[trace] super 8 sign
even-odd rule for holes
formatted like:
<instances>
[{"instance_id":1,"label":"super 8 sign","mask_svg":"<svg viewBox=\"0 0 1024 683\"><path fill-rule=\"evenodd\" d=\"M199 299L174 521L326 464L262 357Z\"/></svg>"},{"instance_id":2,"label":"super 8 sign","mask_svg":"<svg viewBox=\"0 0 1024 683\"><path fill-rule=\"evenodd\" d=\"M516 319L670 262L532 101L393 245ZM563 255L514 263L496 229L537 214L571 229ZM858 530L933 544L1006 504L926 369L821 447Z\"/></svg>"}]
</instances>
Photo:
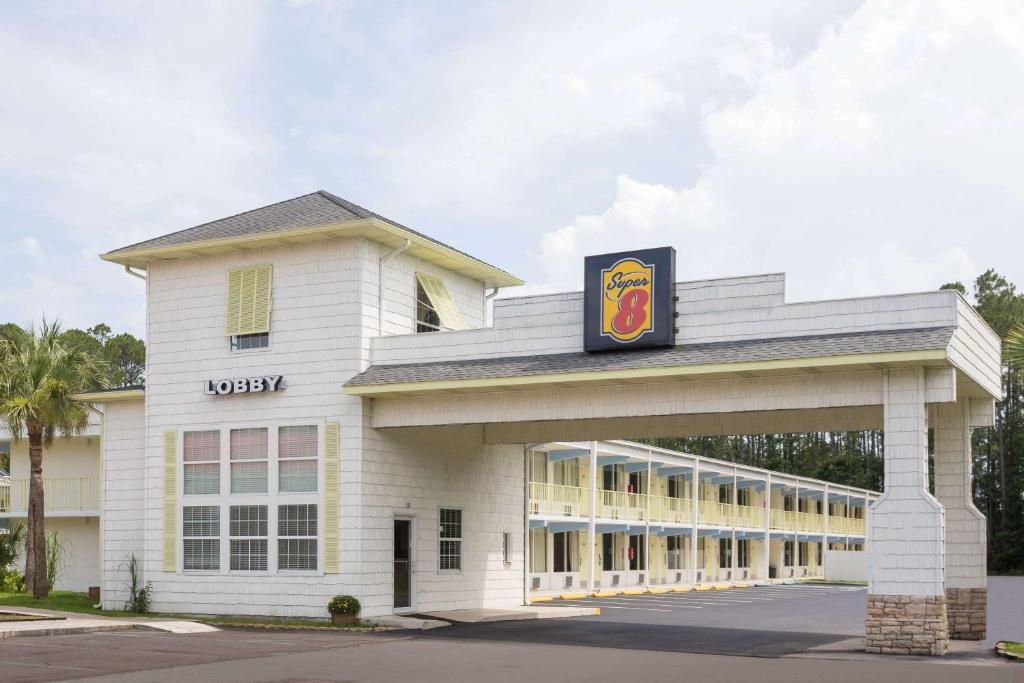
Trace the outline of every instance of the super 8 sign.
<instances>
[{"instance_id":1,"label":"super 8 sign","mask_svg":"<svg viewBox=\"0 0 1024 683\"><path fill-rule=\"evenodd\" d=\"M671 247L665 247L585 257L584 322L584 346L586 351L602 351L671 346L675 344L675 300L674 296L675 266L675 250Z\"/></svg>"}]
</instances>

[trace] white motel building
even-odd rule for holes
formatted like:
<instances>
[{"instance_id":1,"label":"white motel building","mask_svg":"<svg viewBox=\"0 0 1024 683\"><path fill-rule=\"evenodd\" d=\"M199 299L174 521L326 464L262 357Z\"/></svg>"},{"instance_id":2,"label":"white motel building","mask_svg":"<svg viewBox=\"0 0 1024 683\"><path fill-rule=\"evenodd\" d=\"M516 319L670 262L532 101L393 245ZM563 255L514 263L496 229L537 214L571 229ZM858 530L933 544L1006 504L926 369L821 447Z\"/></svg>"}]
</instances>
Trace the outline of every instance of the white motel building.
<instances>
[{"instance_id":1,"label":"white motel building","mask_svg":"<svg viewBox=\"0 0 1024 683\"><path fill-rule=\"evenodd\" d=\"M136 555L152 588L155 611L324 617L329 597L347 592L361 599L364 617L476 607L509 607L564 594L668 589L798 579L858 570L869 579L867 647L870 651L944 654L949 638L983 638L985 610L985 519L971 504L970 429L993 424L994 400L1000 395L1000 340L956 291L789 303L782 273L677 282L670 248L587 257L585 291L494 299L497 292L523 283L509 273L326 192L317 192L108 252L101 257L146 282L147 386L87 394L102 414L96 434L72 441L96 450L94 518L103 606L120 609L126 597L128 557ZM885 432L885 480L882 494L641 445L625 438L869 430ZM17 516L12 497L0 490L0 516ZM928 481L929 431L934 431L935 481ZM18 490L19 446L15 444L9 490Z\"/></svg>"}]
</instances>

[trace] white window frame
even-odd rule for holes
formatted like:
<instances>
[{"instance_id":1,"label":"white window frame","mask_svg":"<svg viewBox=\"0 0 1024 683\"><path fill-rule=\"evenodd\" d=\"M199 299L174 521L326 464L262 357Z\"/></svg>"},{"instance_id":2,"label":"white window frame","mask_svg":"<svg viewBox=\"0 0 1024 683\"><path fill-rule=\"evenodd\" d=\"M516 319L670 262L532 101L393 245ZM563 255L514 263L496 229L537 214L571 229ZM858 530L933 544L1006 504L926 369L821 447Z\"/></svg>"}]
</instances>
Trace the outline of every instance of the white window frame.
<instances>
[{"instance_id":1,"label":"white window frame","mask_svg":"<svg viewBox=\"0 0 1024 683\"><path fill-rule=\"evenodd\" d=\"M463 508L459 506L440 506L438 509L437 524L437 565L438 573L443 574L461 574L465 555L464 549L465 535L465 516ZM458 568L441 568L441 543L444 541L458 541L459 545L458 562ZM446 538L442 536L442 523L441 512L445 510L458 511L459 515L459 537Z\"/></svg>"},{"instance_id":2,"label":"white window frame","mask_svg":"<svg viewBox=\"0 0 1024 683\"><path fill-rule=\"evenodd\" d=\"M256 575L268 575L273 564L270 555L271 543L270 539L271 533L270 521L271 515L268 503L265 501L261 503L249 504L232 503L226 506L229 526L227 539L229 562L228 571L233 574ZM266 541L266 569L233 569L230 565L232 541L259 541ZM230 524L230 512L232 508L240 508L242 507L267 508L266 517L267 530L265 535L237 535L233 533Z\"/></svg>"},{"instance_id":3,"label":"white window frame","mask_svg":"<svg viewBox=\"0 0 1024 683\"><path fill-rule=\"evenodd\" d=\"M276 512L278 524L273 531L276 537L275 542L276 553L275 558L278 573L291 575L298 574L307 574L316 575L320 569L322 552L320 547L321 543L321 503L299 503L289 500L279 500L276 506L278 508ZM316 506L316 534L311 536L307 535L282 536L279 527L281 507L287 507L310 506ZM315 561L317 565L315 569L284 569L280 567L280 546L282 540L313 540L316 544L316 550Z\"/></svg>"},{"instance_id":4,"label":"white window frame","mask_svg":"<svg viewBox=\"0 0 1024 683\"><path fill-rule=\"evenodd\" d=\"M270 496L272 491L276 491L276 481L272 488L271 481L271 441L278 438L278 429L267 426L259 426L257 427L234 427L226 430L228 463L227 471L228 477L228 494L235 496ZM232 459L230 443L231 433L235 431L250 430L267 430L267 450L265 459ZM266 472L266 492L261 492L234 493L231 489L232 478L232 471L234 463L243 464L264 463Z\"/></svg>"},{"instance_id":5,"label":"white window frame","mask_svg":"<svg viewBox=\"0 0 1024 683\"><path fill-rule=\"evenodd\" d=\"M216 430L220 432L221 441L220 494L177 496L177 539L178 549L177 572L189 575L228 575L251 576L272 575L301 576L324 576L324 441L326 429L326 418L307 418L303 419L235 422L220 424L190 425L178 429L176 466L178 481L183 483L183 432ZM317 459L317 490L313 492L278 493L278 428L285 426L301 426L315 425L317 429L318 454ZM277 541L278 505L296 505L301 504L317 504L317 570L277 570L278 553ZM266 505L268 509L268 571L230 571L230 509L231 505ZM268 428L268 493L230 494L230 431L234 429L257 428ZM220 570L184 570L183 507L215 505L221 509L221 548Z\"/></svg>"},{"instance_id":6,"label":"white window frame","mask_svg":"<svg viewBox=\"0 0 1024 683\"><path fill-rule=\"evenodd\" d=\"M190 461L186 464L184 460L185 435L189 433L220 432L214 428L190 428L181 430L178 439L181 445L179 449L178 459L181 464L180 475L182 497L188 500L219 496L223 489L224 484L222 475L224 467L225 458L223 438L219 442L218 460ZM218 493L210 494L185 493L185 475L186 465L208 465L215 463L218 467Z\"/></svg>"}]
</instances>

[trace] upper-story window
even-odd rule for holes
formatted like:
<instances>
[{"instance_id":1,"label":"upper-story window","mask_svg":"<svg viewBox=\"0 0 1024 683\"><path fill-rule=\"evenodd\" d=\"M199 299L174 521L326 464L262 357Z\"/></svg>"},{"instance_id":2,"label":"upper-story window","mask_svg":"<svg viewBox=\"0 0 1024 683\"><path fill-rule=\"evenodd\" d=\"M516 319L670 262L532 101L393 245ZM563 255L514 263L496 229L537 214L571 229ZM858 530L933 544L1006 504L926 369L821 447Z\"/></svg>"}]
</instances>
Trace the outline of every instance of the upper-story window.
<instances>
[{"instance_id":1,"label":"upper-story window","mask_svg":"<svg viewBox=\"0 0 1024 683\"><path fill-rule=\"evenodd\" d=\"M225 321L225 334L230 340L229 349L233 351L267 348L269 343L272 278L272 266L268 264L231 269L228 274Z\"/></svg>"},{"instance_id":2,"label":"upper-story window","mask_svg":"<svg viewBox=\"0 0 1024 683\"><path fill-rule=\"evenodd\" d=\"M417 333L438 331L443 329L452 330L466 329L466 325L462 316L443 281L435 277L421 273L416 273L416 324L415 329Z\"/></svg>"}]
</instances>

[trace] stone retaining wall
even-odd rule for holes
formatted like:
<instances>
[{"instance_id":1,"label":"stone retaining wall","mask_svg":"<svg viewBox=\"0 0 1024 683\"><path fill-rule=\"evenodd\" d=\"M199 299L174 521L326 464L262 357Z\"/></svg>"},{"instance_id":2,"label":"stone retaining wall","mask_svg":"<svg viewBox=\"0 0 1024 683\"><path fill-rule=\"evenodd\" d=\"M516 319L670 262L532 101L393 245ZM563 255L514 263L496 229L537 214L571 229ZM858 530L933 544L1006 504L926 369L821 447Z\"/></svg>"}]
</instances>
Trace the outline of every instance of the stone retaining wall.
<instances>
[{"instance_id":1,"label":"stone retaining wall","mask_svg":"<svg viewBox=\"0 0 1024 683\"><path fill-rule=\"evenodd\" d=\"M868 595L868 616L865 623L866 633L865 650L870 653L932 655L946 655L949 639L945 596Z\"/></svg>"},{"instance_id":2,"label":"stone retaining wall","mask_svg":"<svg viewBox=\"0 0 1024 683\"><path fill-rule=\"evenodd\" d=\"M983 587L973 588L946 588L947 613L949 637L953 639L964 640L984 640L986 636L987 598L987 588Z\"/></svg>"}]
</instances>

